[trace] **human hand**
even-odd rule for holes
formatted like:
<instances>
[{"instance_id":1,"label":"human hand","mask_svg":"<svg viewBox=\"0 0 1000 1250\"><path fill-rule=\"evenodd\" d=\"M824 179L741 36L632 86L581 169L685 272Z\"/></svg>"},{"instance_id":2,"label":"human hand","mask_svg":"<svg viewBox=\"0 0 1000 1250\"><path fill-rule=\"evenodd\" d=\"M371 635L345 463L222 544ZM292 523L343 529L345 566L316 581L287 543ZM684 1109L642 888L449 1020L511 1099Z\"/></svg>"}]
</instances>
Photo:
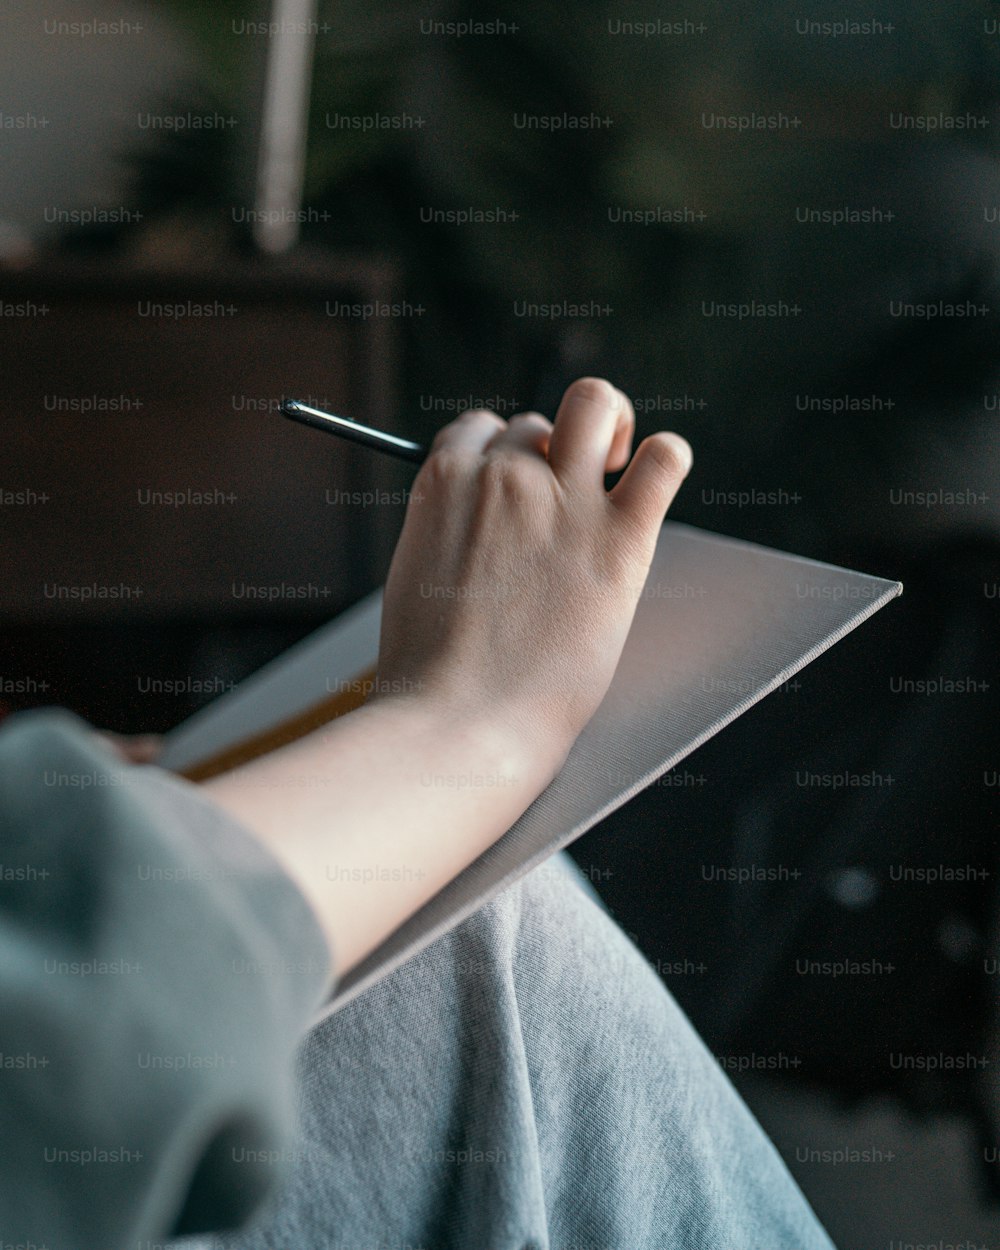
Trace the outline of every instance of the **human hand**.
<instances>
[{"instance_id":1,"label":"human hand","mask_svg":"<svg viewBox=\"0 0 1000 1250\"><path fill-rule=\"evenodd\" d=\"M508 421L483 410L466 412L439 432L416 479L385 589L378 687L438 707L444 715L504 729L546 772L554 774L610 685L650 565L663 517L691 465L691 447L678 435L662 432L646 437L629 464L635 415L629 399L603 379L581 378L567 389L553 424L537 413L519 414ZM604 475L629 463L611 492L604 487Z\"/></svg>"}]
</instances>

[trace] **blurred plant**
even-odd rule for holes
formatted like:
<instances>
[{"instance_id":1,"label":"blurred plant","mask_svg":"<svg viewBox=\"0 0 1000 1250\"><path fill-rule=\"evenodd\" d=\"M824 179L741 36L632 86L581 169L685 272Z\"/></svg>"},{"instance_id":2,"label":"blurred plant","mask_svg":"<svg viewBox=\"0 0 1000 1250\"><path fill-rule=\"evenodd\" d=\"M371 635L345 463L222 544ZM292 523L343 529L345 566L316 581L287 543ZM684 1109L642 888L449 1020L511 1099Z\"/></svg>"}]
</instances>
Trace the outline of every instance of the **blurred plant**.
<instances>
[{"instance_id":1,"label":"blurred plant","mask_svg":"<svg viewBox=\"0 0 1000 1250\"><path fill-rule=\"evenodd\" d=\"M739 409L741 428L726 425L726 438L744 437L757 456L782 447L793 413L790 388L808 374L834 377L853 360L868 361L873 344L858 293L900 274L936 282L952 243L946 223L921 215L914 234L820 235L792 228L797 196L832 202L859 187L878 194L880 169L891 199L897 174L912 196L911 166L993 144L989 128L908 143L877 120L890 113L992 109L997 90L1000 39L983 34L994 8L983 0L959 0L944 13L930 0L889 0L880 14L892 34L853 39L804 38L781 0L735 6L718 0L644 1L613 10L595 0L500 0L487 6L442 0L415 8L406 0L340 0L320 7L305 202L319 218L305 229L310 242L393 254L404 264L407 297L429 311L406 322L405 400L417 423L422 395L508 395L522 406L550 404L569 373L601 368L640 390L697 390L712 410L689 418L722 443L718 412ZM232 108L251 113L245 82L267 36L235 38L240 24L267 19L266 6L242 0L169 0L179 22L201 42L216 89ZM828 310L789 323L722 325L702 317L699 298L780 297L797 289ZM803 115L804 128L735 135L705 129L701 114L780 113ZM521 317L520 303L590 303L614 311L588 318ZM610 123L575 129L526 129L531 117L608 118ZM460 225L426 215L492 209L518 218ZM673 21L690 23L688 34L628 35L626 22L655 31ZM223 164L214 157L221 214L233 200ZM873 20L865 6L851 2L829 17ZM655 214L648 225L611 220L618 209ZM342 118L416 119L362 130ZM452 34L468 21L493 23L494 34ZM988 286L992 276L955 273L954 282ZM691 221L669 220L679 209L691 209Z\"/></svg>"}]
</instances>

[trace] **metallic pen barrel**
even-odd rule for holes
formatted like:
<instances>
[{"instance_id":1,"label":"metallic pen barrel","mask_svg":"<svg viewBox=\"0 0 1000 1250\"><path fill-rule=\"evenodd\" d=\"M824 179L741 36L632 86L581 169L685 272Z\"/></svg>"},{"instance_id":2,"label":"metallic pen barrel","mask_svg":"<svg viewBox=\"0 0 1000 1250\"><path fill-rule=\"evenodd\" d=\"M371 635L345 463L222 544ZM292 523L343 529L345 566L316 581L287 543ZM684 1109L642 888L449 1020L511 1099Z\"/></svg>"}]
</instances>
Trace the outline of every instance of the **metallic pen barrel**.
<instances>
[{"instance_id":1,"label":"metallic pen barrel","mask_svg":"<svg viewBox=\"0 0 1000 1250\"><path fill-rule=\"evenodd\" d=\"M320 410L293 399L281 402L280 410L285 416L311 427L412 462L420 463L427 457L428 449L421 444L363 425L348 418Z\"/></svg>"}]
</instances>

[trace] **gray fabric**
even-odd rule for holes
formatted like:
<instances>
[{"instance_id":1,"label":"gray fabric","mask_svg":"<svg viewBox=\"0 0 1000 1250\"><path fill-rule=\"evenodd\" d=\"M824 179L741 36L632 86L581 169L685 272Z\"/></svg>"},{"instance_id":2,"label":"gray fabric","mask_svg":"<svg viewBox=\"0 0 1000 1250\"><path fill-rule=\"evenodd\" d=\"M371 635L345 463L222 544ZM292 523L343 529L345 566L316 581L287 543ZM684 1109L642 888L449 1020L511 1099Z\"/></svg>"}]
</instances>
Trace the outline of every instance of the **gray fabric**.
<instances>
[{"instance_id":1,"label":"gray fabric","mask_svg":"<svg viewBox=\"0 0 1000 1250\"><path fill-rule=\"evenodd\" d=\"M652 969L559 856L537 869L409 962L309 1031L299 1057L300 1124L291 1179L250 1231L234 1239L206 1244L241 1250L729 1250L830 1250L830 1243L771 1145Z\"/></svg>"},{"instance_id":2,"label":"gray fabric","mask_svg":"<svg viewBox=\"0 0 1000 1250\"><path fill-rule=\"evenodd\" d=\"M0 734L0 977L5 1007L0 1034L2 1054L46 1059L30 1068L0 1067L0 1234L4 1242L80 1250L153 1249L169 1234L230 1226L252 1208L279 1166L287 1177L245 1232L227 1240L182 1238L176 1245L305 1250L646 1250L759 1250L759 1246L831 1250L825 1237L775 1152L660 982L615 924L558 859L542 866L394 973L309 1031L298 1054L298 1134L283 1136L293 1102L291 1052L329 977L322 935L299 892L245 832L209 807L191 788L157 771L120 766L73 717L46 712L16 717ZM46 1160L49 1150L128 1152L128 1158ZM57 970L60 961L97 961L90 975ZM140 1063L141 1054L182 1060L172 1068Z\"/></svg>"},{"instance_id":3,"label":"gray fabric","mask_svg":"<svg viewBox=\"0 0 1000 1250\"><path fill-rule=\"evenodd\" d=\"M300 892L249 834L199 797L195 789L153 768L129 768L100 745L93 732L67 713L48 711L11 717L0 733L0 1147L0 1241L59 1250L112 1250L163 1238L168 1232L238 1225L273 1183L290 1120L292 1052L331 978L324 936Z\"/></svg>"}]
</instances>

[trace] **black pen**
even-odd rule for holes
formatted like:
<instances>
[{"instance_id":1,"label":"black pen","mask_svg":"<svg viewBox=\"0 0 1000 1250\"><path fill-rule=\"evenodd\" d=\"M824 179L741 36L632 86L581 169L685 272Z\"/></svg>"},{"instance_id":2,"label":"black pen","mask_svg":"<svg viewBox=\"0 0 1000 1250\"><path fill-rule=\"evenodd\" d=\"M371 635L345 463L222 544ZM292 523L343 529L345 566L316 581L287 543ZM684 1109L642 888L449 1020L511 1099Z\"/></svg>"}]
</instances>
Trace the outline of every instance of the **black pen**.
<instances>
[{"instance_id":1,"label":"black pen","mask_svg":"<svg viewBox=\"0 0 1000 1250\"><path fill-rule=\"evenodd\" d=\"M363 425L348 418L315 408L293 399L281 402L280 409L283 415L311 427L412 462L420 463L427 457L428 449L421 444Z\"/></svg>"}]
</instances>

